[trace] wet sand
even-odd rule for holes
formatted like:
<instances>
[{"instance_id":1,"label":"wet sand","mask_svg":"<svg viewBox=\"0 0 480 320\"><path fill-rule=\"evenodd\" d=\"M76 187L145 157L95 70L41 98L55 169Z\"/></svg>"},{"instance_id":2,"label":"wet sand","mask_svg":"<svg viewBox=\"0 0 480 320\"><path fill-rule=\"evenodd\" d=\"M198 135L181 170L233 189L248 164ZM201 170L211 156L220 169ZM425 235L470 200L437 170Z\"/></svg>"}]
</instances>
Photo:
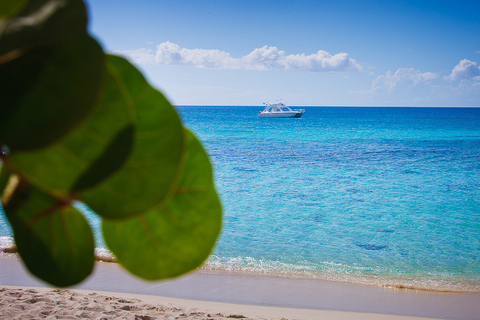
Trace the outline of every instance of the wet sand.
<instances>
[{"instance_id":1,"label":"wet sand","mask_svg":"<svg viewBox=\"0 0 480 320\"><path fill-rule=\"evenodd\" d=\"M29 275L14 254L0 254L0 286L3 290L0 295L0 318L10 311L8 318L15 318L10 312L27 307L26 302L36 300L46 304L40 309L44 311L50 308L62 309L55 303L70 299L80 299L85 305L63 303L66 309L73 309L68 314L83 311L94 312L78 308L86 307L97 310L97 315L83 313L91 319L108 318L108 312L117 317L145 319L233 319L229 316L240 316L251 319L415 319L427 318L472 320L480 318L480 293L440 293L421 291L392 289L326 281L242 275L225 273L217 274L197 272L172 280L157 282L147 282L131 276L115 263L97 263L94 273L83 283L67 290L57 290ZM136 299L127 306L121 300ZM117 312L132 311L129 315L118 315ZM147 314L149 310L158 313ZM21 290L19 294L12 290ZM28 293L32 289L36 291Z\"/></svg>"}]
</instances>

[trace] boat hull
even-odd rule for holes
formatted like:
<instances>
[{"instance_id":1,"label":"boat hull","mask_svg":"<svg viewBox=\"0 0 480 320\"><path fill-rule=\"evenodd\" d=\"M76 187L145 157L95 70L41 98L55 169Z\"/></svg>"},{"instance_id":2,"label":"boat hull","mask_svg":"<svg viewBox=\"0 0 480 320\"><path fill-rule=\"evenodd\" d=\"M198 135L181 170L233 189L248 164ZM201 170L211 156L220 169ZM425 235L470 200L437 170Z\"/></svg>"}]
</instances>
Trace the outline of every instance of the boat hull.
<instances>
[{"instance_id":1,"label":"boat hull","mask_svg":"<svg viewBox=\"0 0 480 320\"><path fill-rule=\"evenodd\" d=\"M300 118L303 114L304 113L296 112L260 112L258 115L258 117L265 118Z\"/></svg>"}]
</instances>

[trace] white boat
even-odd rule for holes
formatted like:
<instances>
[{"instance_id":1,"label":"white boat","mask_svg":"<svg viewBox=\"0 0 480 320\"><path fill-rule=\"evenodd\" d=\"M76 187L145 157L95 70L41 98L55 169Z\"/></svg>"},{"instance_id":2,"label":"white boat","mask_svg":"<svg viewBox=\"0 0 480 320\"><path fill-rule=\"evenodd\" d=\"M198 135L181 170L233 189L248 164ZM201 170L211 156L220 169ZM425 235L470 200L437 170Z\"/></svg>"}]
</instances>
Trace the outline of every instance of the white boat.
<instances>
[{"instance_id":1,"label":"white boat","mask_svg":"<svg viewBox=\"0 0 480 320\"><path fill-rule=\"evenodd\" d=\"M299 118L305 113L305 109L293 109L293 110L289 107L282 103L271 104L267 102L268 103L263 103L265 104L265 108L264 110L259 112L258 117L271 118Z\"/></svg>"}]
</instances>

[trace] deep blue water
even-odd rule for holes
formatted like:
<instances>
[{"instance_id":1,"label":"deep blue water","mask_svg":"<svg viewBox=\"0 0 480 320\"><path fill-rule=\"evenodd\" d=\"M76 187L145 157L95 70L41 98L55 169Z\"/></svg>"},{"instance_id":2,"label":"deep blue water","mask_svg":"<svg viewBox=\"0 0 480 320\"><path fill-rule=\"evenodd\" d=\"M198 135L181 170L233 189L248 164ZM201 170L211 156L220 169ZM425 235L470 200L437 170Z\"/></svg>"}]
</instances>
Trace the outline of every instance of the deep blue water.
<instances>
[{"instance_id":1,"label":"deep blue water","mask_svg":"<svg viewBox=\"0 0 480 320\"><path fill-rule=\"evenodd\" d=\"M297 277L320 278L342 281L427 289L480 291L480 108L394 108L306 107L306 114L300 119L268 119L256 117L260 107L208 107L182 106L177 108L185 125L199 137L210 156L215 172L215 181L224 209L224 220L222 233L207 268ZM0 236L8 234L8 227L0 225Z\"/></svg>"}]
</instances>

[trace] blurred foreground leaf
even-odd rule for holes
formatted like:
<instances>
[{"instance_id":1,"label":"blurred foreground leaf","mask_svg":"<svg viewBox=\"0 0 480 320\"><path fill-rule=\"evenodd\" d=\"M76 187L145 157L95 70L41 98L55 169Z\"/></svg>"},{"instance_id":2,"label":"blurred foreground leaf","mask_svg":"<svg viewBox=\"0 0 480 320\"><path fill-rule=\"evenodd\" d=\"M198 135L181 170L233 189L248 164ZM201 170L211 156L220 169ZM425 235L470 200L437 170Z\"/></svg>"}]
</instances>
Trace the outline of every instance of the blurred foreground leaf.
<instances>
[{"instance_id":1,"label":"blurred foreground leaf","mask_svg":"<svg viewBox=\"0 0 480 320\"><path fill-rule=\"evenodd\" d=\"M133 65L123 58L110 55L108 59L111 67L110 71L120 91L112 98L112 103L125 103L134 109L135 123L135 139L132 153L123 167L118 172L94 187L79 193L80 199L86 203L91 209L103 217L112 218L121 218L140 214L161 203L165 202L179 178L179 167L184 146L183 128L179 117L176 111L160 92L149 85L143 76Z\"/></svg>"},{"instance_id":2,"label":"blurred foreground leaf","mask_svg":"<svg viewBox=\"0 0 480 320\"><path fill-rule=\"evenodd\" d=\"M21 10L22 10L28 1L29 0L3 0L0 4L0 19L5 19L16 14ZM0 26L2 26L1 22Z\"/></svg>"},{"instance_id":3,"label":"blurred foreground leaf","mask_svg":"<svg viewBox=\"0 0 480 320\"><path fill-rule=\"evenodd\" d=\"M87 17L83 0L6 0L0 3L0 158L0 189L1 203L13 231L18 252L30 272L41 279L57 286L69 286L80 282L91 273L93 266L94 238L85 217L70 205L76 200L82 201L103 219L102 229L107 244L121 263L132 273L149 280L174 277L199 267L208 256L213 248L221 228L221 206L213 184L212 169L207 155L194 135L183 127L176 111L160 92L152 87L134 66L121 57L104 54L102 48L86 31Z\"/></svg>"},{"instance_id":4,"label":"blurred foreground leaf","mask_svg":"<svg viewBox=\"0 0 480 320\"><path fill-rule=\"evenodd\" d=\"M185 130L187 141L186 160L180 184L175 188L173 197L165 204L146 213L132 218L121 220L112 220L104 219L102 225L105 241L122 265L133 274L149 280L154 280L174 277L200 266L210 253L220 232L221 224L221 205L213 183L213 172L207 155L200 143L190 131Z\"/></svg>"},{"instance_id":5,"label":"blurred foreground leaf","mask_svg":"<svg viewBox=\"0 0 480 320\"><path fill-rule=\"evenodd\" d=\"M10 155L10 162L15 169L21 171L25 178L40 189L64 198L71 198L74 193L94 186L121 168L133 150L135 111L134 106L122 96L123 84L117 82L116 70L110 59L107 59L105 77L97 106L89 117L72 133L62 138L49 147L38 150L19 152L12 151ZM40 110L50 109L45 107Z\"/></svg>"},{"instance_id":6,"label":"blurred foreground leaf","mask_svg":"<svg viewBox=\"0 0 480 320\"><path fill-rule=\"evenodd\" d=\"M79 0L73 1L36 0L29 2L22 12L21 16L0 21L0 96L0 145L7 144L11 150L26 150L44 147L69 132L89 114L95 105L103 75L104 53L99 44L86 33L86 14L83 2Z\"/></svg>"},{"instance_id":7,"label":"blurred foreground leaf","mask_svg":"<svg viewBox=\"0 0 480 320\"><path fill-rule=\"evenodd\" d=\"M64 42L72 41L76 36L87 34L87 15L85 3L81 0L2 0L0 6L0 64L23 55L30 51L58 44Z\"/></svg>"},{"instance_id":8,"label":"blurred foreground leaf","mask_svg":"<svg viewBox=\"0 0 480 320\"><path fill-rule=\"evenodd\" d=\"M0 187L4 191L2 195L2 205L14 232L14 238L19 253L29 271L36 276L54 285L61 287L70 286L80 282L92 272L94 261L94 240L92 232L84 216L74 208L44 193L22 181L18 175L11 174L3 166L0 176Z\"/></svg>"}]
</instances>

